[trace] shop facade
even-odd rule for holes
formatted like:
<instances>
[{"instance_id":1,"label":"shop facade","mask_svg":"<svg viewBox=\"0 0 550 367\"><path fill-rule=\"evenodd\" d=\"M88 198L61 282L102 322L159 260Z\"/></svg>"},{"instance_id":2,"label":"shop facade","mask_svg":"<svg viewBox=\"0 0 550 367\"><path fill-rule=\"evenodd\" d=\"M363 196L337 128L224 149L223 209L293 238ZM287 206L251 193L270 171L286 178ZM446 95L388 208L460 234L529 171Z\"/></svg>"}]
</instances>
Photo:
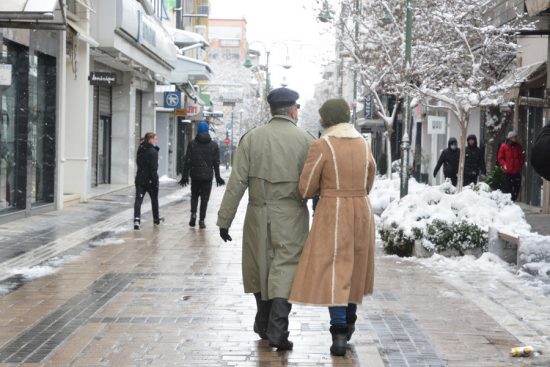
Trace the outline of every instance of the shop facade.
<instances>
[{"instance_id":1,"label":"shop facade","mask_svg":"<svg viewBox=\"0 0 550 367\"><path fill-rule=\"evenodd\" d=\"M28 216L34 211L54 208L56 197L57 152L58 112L58 61L60 49L60 31L0 28L0 218L15 215Z\"/></svg>"}]
</instances>

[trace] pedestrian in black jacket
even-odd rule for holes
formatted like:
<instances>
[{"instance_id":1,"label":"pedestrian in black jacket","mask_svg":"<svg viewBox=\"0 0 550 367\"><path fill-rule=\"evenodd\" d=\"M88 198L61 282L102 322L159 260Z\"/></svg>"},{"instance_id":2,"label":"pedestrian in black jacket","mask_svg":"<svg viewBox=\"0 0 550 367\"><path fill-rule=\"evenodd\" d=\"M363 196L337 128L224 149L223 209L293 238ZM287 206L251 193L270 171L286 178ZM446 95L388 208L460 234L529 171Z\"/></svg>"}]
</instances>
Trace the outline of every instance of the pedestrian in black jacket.
<instances>
[{"instance_id":1,"label":"pedestrian in black jacket","mask_svg":"<svg viewBox=\"0 0 550 367\"><path fill-rule=\"evenodd\" d=\"M486 168L484 156L482 149L478 148L477 136L472 134L467 137L467 146L465 152L464 182L464 186L467 186L471 184L476 184L478 181L479 175L486 175Z\"/></svg>"},{"instance_id":2,"label":"pedestrian in black jacket","mask_svg":"<svg viewBox=\"0 0 550 367\"><path fill-rule=\"evenodd\" d=\"M156 134L151 132L147 132L142 140L137 152L137 171L135 179L136 193L134 209L134 229L139 231L140 227L141 207L145 194L148 193L151 199L152 208L154 223L156 225L160 224L164 219L159 216L158 192L159 190L158 163L158 153L159 149L157 145L158 141Z\"/></svg>"},{"instance_id":3,"label":"pedestrian in black jacket","mask_svg":"<svg viewBox=\"0 0 550 367\"><path fill-rule=\"evenodd\" d=\"M536 138L531 153L531 162L535 171L546 180L550 180L550 120Z\"/></svg>"},{"instance_id":4,"label":"pedestrian in black jacket","mask_svg":"<svg viewBox=\"0 0 550 367\"><path fill-rule=\"evenodd\" d=\"M456 138L450 138L448 142L448 148L443 151L433 172L433 176L436 177L438 172L443 164L443 172L446 179L451 179L453 186L457 186L457 176L459 163L460 151Z\"/></svg>"},{"instance_id":5,"label":"pedestrian in black jacket","mask_svg":"<svg viewBox=\"0 0 550 367\"><path fill-rule=\"evenodd\" d=\"M215 172L216 183L219 186L225 185L225 181L221 178L219 168L220 161L218 144L212 140L209 134L209 127L207 122L200 122L198 128L198 133L195 139L189 144L185 160L182 177L180 184L184 187L188 185L190 176L191 180L191 218L189 224L192 228L196 225L197 211L199 196L201 200L199 222L199 227L202 229L206 228L205 219L208 203L212 187L212 181Z\"/></svg>"}]
</instances>

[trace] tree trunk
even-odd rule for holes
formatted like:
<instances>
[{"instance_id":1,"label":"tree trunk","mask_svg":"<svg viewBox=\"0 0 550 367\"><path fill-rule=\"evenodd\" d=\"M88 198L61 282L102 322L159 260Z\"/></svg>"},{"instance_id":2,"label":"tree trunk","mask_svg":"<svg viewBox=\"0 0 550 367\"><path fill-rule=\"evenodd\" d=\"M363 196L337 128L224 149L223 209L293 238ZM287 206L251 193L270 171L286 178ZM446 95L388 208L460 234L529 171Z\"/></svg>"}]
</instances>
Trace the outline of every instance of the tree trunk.
<instances>
[{"instance_id":1,"label":"tree trunk","mask_svg":"<svg viewBox=\"0 0 550 367\"><path fill-rule=\"evenodd\" d=\"M469 113L465 113L462 117L461 115L459 122L461 130L460 143L459 141L460 154L458 171L457 180L457 192L461 192L463 188L464 177L464 173L466 150L466 145L467 131L469 119Z\"/></svg>"},{"instance_id":2,"label":"tree trunk","mask_svg":"<svg viewBox=\"0 0 550 367\"><path fill-rule=\"evenodd\" d=\"M391 129L387 131L386 136L386 148L387 168L387 177L390 181L392 178L392 154L391 139L393 132Z\"/></svg>"}]
</instances>

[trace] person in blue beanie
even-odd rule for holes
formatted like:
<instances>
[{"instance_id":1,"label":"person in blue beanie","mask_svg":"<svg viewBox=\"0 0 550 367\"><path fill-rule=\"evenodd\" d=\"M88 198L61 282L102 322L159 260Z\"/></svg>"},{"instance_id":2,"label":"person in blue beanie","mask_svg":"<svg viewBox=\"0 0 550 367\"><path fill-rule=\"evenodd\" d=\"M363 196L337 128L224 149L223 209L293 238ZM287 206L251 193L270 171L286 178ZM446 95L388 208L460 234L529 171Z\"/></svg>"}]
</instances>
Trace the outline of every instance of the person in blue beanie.
<instances>
[{"instance_id":1,"label":"person in blue beanie","mask_svg":"<svg viewBox=\"0 0 550 367\"><path fill-rule=\"evenodd\" d=\"M217 143L213 141L209 134L209 126L207 122L203 121L198 124L198 133L196 137L188 146L184 164L182 177L179 184L184 187L189 184L189 178L191 178L191 216L189 225L194 228L196 224L198 203L200 198L199 228L203 229L206 228L205 221L208 203L212 187L212 181L215 175L217 186L225 185L225 181L221 178L219 167L220 161L219 147Z\"/></svg>"}]
</instances>

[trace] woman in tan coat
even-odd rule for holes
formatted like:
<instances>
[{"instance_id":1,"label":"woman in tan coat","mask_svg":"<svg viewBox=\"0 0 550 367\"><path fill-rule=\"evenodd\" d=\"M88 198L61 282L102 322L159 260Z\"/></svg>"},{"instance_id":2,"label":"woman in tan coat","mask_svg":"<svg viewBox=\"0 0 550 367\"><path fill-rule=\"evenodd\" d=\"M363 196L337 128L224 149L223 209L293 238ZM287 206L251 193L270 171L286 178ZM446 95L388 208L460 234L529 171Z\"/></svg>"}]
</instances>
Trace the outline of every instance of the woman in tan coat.
<instances>
[{"instance_id":1,"label":"woman in tan coat","mask_svg":"<svg viewBox=\"0 0 550 367\"><path fill-rule=\"evenodd\" d=\"M364 296L373 292L375 245L375 227L373 214L368 195L374 182L376 167L369 145L349 122L350 116L348 103L341 99L334 99L326 102L320 109L321 123L325 129L321 138L311 145L299 184L299 191L303 198L310 198L319 193L321 198L316 209L312 227L306 242L295 276L289 301L296 304L328 306L331 318L331 331L333 343L330 349L332 354L345 356L347 342L355 329L357 303L361 304Z\"/></svg>"}]
</instances>

